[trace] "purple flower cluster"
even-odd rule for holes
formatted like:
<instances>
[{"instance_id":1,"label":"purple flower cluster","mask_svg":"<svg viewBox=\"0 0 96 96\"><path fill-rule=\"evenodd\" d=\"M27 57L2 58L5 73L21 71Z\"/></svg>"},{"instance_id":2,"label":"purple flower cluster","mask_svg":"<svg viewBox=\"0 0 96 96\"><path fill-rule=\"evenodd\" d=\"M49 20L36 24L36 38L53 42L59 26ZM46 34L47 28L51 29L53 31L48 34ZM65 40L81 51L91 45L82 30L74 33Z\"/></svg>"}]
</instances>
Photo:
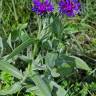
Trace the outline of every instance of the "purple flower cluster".
<instances>
[{"instance_id":1,"label":"purple flower cluster","mask_svg":"<svg viewBox=\"0 0 96 96\"><path fill-rule=\"evenodd\" d=\"M59 8L59 12L62 14L65 14L70 17L74 16L79 13L80 9L80 2L79 4L78 0L60 0L58 4ZM36 13L41 15L47 13L53 12L54 8L53 4L51 4L53 3L49 1L51 0L45 0L42 2L39 0L33 0L33 4L32 11L36 12Z\"/></svg>"},{"instance_id":2,"label":"purple flower cluster","mask_svg":"<svg viewBox=\"0 0 96 96\"><path fill-rule=\"evenodd\" d=\"M33 6L32 11L36 12L36 13L41 15L45 13L49 13L53 11L54 10L54 6L53 5L49 0L44 0L46 1L42 2L39 0L33 0Z\"/></svg>"},{"instance_id":3,"label":"purple flower cluster","mask_svg":"<svg viewBox=\"0 0 96 96\"><path fill-rule=\"evenodd\" d=\"M78 0L63 0L59 1L59 12L63 14L65 14L70 17L74 16L79 13L80 9L80 2L79 4Z\"/></svg>"}]
</instances>

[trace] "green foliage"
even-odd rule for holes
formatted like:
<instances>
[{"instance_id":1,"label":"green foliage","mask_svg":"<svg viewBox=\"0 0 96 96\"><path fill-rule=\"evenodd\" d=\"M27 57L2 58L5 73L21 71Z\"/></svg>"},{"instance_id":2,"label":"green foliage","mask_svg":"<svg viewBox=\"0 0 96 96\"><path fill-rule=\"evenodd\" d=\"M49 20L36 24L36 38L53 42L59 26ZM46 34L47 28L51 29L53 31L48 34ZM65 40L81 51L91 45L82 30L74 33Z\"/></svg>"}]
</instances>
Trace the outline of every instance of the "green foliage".
<instances>
[{"instance_id":1,"label":"green foliage","mask_svg":"<svg viewBox=\"0 0 96 96\"><path fill-rule=\"evenodd\" d=\"M10 89L5 88L7 89L5 89L0 91L0 95L10 95L15 93L21 90L22 86L21 86L20 82L16 82L15 85L14 83Z\"/></svg>"},{"instance_id":2,"label":"green foliage","mask_svg":"<svg viewBox=\"0 0 96 96\"><path fill-rule=\"evenodd\" d=\"M70 18L65 16L64 17L55 12L49 15L50 14L43 16L38 16L31 11L31 0L1 0L0 3L0 96L16 96L71 96L95 96L96 94L96 47L96 28L95 24L96 18L96 1L92 0L80 0L82 4L81 9L81 14L78 16ZM58 1L56 0L56 1L56 2L54 0L54 5Z\"/></svg>"},{"instance_id":3,"label":"green foliage","mask_svg":"<svg viewBox=\"0 0 96 96\"><path fill-rule=\"evenodd\" d=\"M7 72L3 71L0 73L0 80L1 80L1 84L0 85L1 87L0 88L4 89L3 88L7 88L10 87L14 83L14 79L13 76L11 74L9 74ZM0 89L1 90L1 89Z\"/></svg>"}]
</instances>

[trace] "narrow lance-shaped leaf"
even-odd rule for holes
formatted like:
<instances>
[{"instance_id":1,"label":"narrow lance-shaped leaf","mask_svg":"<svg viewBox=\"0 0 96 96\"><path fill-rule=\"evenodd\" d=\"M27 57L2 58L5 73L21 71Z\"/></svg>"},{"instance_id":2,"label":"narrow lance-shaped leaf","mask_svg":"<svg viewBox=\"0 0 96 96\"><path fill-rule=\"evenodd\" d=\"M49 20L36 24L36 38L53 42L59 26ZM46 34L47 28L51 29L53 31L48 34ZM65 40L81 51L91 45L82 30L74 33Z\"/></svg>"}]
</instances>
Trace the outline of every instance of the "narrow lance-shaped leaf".
<instances>
[{"instance_id":1,"label":"narrow lance-shaped leaf","mask_svg":"<svg viewBox=\"0 0 96 96\"><path fill-rule=\"evenodd\" d=\"M30 39L27 40L20 45L12 51L12 54L11 52L7 58L7 60L18 54L24 49L28 46L36 41L36 38L35 40L30 38Z\"/></svg>"},{"instance_id":2,"label":"narrow lance-shaped leaf","mask_svg":"<svg viewBox=\"0 0 96 96\"><path fill-rule=\"evenodd\" d=\"M81 59L75 56L71 56L74 60L74 62L77 68L82 69L88 71L92 70L91 69L86 63L87 62L85 62Z\"/></svg>"},{"instance_id":3,"label":"narrow lance-shaped leaf","mask_svg":"<svg viewBox=\"0 0 96 96\"><path fill-rule=\"evenodd\" d=\"M32 73L35 75L32 75L32 79L36 85L39 89L40 91L40 95L38 96L51 96L51 92L48 86L40 76L34 72Z\"/></svg>"},{"instance_id":4,"label":"narrow lance-shaped leaf","mask_svg":"<svg viewBox=\"0 0 96 96\"><path fill-rule=\"evenodd\" d=\"M5 95L11 95L21 90L22 86L20 82L16 82L16 83L12 85L9 89L6 89L0 90L0 96L3 95L7 96Z\"/></svg>"},{"instance_id":5,"label":"narrow lance-shaped leaf","mask_svg":"<svg viewBox=\"0 0 96 96\"><path fill-rule=\"evenodd\" d=\"M53 81L51 81L50 84L51 87L53 88L54 85L58 90L56 92L57 96L70 96L66 93L68 92L55 82Z\"/></svg>"},{"instance_id":6,"label":"narrow lance-shaped leaf","mask_svg":"<svg viewBox=\"0 0 96 96\"><path fill-rule=\"evenodd\" d=\"M12 65L7 62L8 61L0 60L0 70L2 70L8 72L14 76L15 77L19 79L22 79L23 77L22 73L16 68Z\"/></svg>"},{"instance_id":7,"label":"narrow lance-shaped leaf","mask_svg":"<svg viewBox=\"0 0 96 96\"><path fill-rule=\"evenodd\" d=\"M11 41L11 33L10 33L8 38L7 41L8 44L13 51L13 49Z\"/></svg>"},{"instance_id":8,"label":"narrow lance-shaped leaf","mask_svg":"<svg viewBox=\"0 0 96 96\"><path fill-rule=\"evenodd\" d=\"M0 55L2 55L3 51L3 44L1 36L0 38Z\"/></svg>"}]
</instances>

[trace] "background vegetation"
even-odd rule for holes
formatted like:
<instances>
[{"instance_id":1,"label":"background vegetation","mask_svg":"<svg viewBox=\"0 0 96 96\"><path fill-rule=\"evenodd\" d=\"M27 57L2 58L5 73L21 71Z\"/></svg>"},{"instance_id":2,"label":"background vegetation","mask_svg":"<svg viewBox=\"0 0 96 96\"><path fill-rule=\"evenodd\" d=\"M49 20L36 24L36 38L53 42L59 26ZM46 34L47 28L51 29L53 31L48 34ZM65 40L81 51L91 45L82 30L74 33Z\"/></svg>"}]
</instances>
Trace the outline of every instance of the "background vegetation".
<instances>
[{"instance_id":1,"label":"background vegetation","mask_svg":"<svg viewBox=\"0 0 96 96\"><path fill-rule=\"evenodd\" d=\"M31 11L32 1L30 0L0 0L0 71L0 96L4 95L7 96L96 96L96 1L94 0L80 0L82 6L81 7L81 12L78 16L71 18L65 17L67 16L62 17L57 14L55 12L49 16L42 17L42 18ZM54 3L58 2L57 0L52 2L54 2Z\"/></svg>"}]
</instances>

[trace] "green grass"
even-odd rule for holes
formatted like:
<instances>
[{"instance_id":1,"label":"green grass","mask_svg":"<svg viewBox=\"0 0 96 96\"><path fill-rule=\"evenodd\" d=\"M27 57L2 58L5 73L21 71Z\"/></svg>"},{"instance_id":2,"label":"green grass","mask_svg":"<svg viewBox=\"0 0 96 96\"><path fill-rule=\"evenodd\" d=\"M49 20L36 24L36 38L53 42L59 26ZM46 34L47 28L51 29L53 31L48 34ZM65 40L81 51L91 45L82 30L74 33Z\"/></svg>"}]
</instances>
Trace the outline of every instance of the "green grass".
<instances>
[{"instance_id":1,"label":"green grass","mask_svg":"<svg viewBox=\"0 0 96 96\"><path fill-rule=\"evenodd\" d=\"M31 5L31 0L1 0L0 3L0 71L0 96L2 95L9 96L96 96L96 1L94 0L79 0L82 2L81 13L80 15L72 18L69 18L65 16L63 18L59 16L55 13L48 17L48 16L41 18L32 12L31 9L32 3Z\"/></svg>"}]
</instances>

